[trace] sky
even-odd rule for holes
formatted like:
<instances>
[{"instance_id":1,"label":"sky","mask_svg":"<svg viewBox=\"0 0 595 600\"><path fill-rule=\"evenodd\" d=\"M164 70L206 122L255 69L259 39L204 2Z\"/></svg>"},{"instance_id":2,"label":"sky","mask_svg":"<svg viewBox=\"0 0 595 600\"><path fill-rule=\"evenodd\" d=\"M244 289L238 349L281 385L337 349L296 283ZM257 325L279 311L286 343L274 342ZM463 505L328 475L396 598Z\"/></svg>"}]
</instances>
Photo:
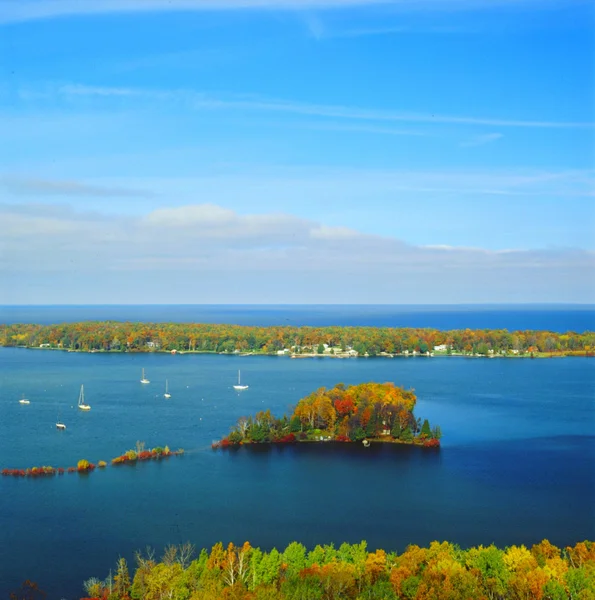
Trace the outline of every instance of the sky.
<instances>
[{"instance_id":1,"label":"sky","mask_svg":"<svg viewBox=\"0 0 595 600\"><path fill-rule=\"evenodd\" d=\"M435 304L478 303L595 303L595 7L584 0L84 0L1 0L0 5L0 304L303 303Z\"/></svg>"}]
</instances>

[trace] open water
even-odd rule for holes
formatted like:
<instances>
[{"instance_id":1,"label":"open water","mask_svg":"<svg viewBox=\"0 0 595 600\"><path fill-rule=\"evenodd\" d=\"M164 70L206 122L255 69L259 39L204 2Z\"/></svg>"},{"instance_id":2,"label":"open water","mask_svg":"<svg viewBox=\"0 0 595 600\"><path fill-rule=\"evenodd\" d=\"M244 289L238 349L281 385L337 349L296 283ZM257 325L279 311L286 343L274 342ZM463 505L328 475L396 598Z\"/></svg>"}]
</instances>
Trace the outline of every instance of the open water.
<instances>
[{"instance_id":1,"label":"open water","mask_svg":"<svg viewBox=\"0 0 595 600\"><path fill-rule=\"evenodd\" d=\"M442 330L465 329L547 330L557 332L595 330L595 307L591 305L559 305L553 304L525 305L137 305L37 306L0 306L0 323L36 323L47 324L93 320L107 320L153 322L198 322L264 326L279 325L304 326L356 326L433 328Z\"/></svg>"},{"instance_id":2,"label":"open water","mask_svg":"<svg viewBox=\"0 0 595 600\"><path fill-rule=\"evenodd\" d=\"M107 461L143 440L150 446L185 447L186 455L160 462L109 468L82 477L76 474L37 480L0 477L0 598L27 578L37 581L51 599L82 597L82 582L91 576L105 577L121 554L131 561L135 550L151 545L161 551L166 544L190 541L200 548L221 541L282 548L295 539L306 544L368 541L369 547L402 551L410 542L426 546L432 539L447 540L466 546L480 544L531 544L546 538L560 546L595 537L595 361L591 359L492 359L452 357L376 359L347 359L148 354L90 354L0 348L0 468L22 468L44 464L68 467L82 458ZM212 451L209 444L226 433L238 417L269 407L279 416L312 390L341 382L351 384L367 381L391 381L417 391L416 414L442 426L444 436L440 452L409 447L326 445ZM92 410L85 414L75 408L81 383ZM249 389L239 394L232 389L239 368ZM68 427L63 433L54 428L58 416ZM172 399L162 398L167 377ZM152 383L140 385L142 367ZM23 392L31 401L30 406L17 403Z\"/></svg>"}]
</instances>

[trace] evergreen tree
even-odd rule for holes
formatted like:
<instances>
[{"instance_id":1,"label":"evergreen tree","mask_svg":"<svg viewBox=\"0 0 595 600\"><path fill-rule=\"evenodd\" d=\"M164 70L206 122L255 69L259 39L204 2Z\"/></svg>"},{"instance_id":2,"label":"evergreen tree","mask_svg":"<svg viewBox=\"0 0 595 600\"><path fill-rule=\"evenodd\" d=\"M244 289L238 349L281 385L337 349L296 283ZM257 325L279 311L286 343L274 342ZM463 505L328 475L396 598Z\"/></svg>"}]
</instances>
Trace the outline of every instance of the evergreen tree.
<instances>
[{"instance_id":1,"label":"evergreen tree","mask_svg":"<svg viewBox=\"0 0 595 600\"><path fill-rule=\"evenodd\" d=\"M421 428L421 435L425 437L430 437L431 435L431 431L429 423L430 422L426 419L425 419Z\"/></svg>"},{"instance_id":2,"label":"evergreen tree","mask_svg":"<svg viewBox=\"0 0 595 600\"><path fill-rule=\"evenodd\" d=\"M413 440L413 433L410 427L408 426L402 431L401 435L401 439L404 441L409 442Z\"/></svg>"}]
</instances>

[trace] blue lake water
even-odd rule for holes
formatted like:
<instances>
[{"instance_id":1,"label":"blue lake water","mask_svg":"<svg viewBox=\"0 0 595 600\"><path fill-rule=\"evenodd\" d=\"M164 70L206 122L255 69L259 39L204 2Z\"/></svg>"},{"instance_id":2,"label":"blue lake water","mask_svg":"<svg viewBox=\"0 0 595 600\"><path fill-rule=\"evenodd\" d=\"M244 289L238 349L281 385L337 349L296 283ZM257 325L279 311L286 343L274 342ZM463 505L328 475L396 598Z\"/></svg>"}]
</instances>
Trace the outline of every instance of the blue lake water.
<instances>
[{"instance_id":1,"label":"blue lake water","mask_svg":"<svg viewBox=\"0 0 595 600\"><path fill-rule=\"evenodd\" d=\"M190 541L200 547L221 541L283 547L294 539L307 544L368 540L369 546L401 551L408 545L446 539L463 545L533 543L545 538L560 546L595 537L595 362L591 359L481 359L477 358L303 359L201 355L67 353L58 351L0 349L0 467L23 468L35 465L71 466L82 458L107 461L143 440L150 446L166 444L187 450L184 457L97 471L88 476L70 475L40 480L0 478L0 594L29 578L38 581L50 598L79 598L84 580L92 576L105 577L120 555L132 559L134 550L150 545L161 551L166 544ZM312 390L341 382L352 384L371 380L391 381L417 391L416 414L442 426L444 437L440 452L407 447L327 445L212 451L210 443L225 434L238 417L269 407L279 415ZM82 382L92 411L84 414L75 407ZM239 394L232 389L239 368L249 389ZM55 430L57 416L68 426L65 432ZM17 403L23 392L32 401L29 406ZM172 399L162 398L167 377ZM142 367L152 383L140 385Z\"/></svg>"},{"instance_id":2,"label":"blue lake water","mask_svg":"<svg viewBox=\"0 0 595 600\"><path fill-rule=\"evenodd\" d=\"M107 305L85 306L0 306L0 323L39 323L46 324L92 320L108 320L154 322L195 322L266 326L272 325L313 326L359 326L433 328L442 330L461 329L488 329L570 331L581 332L595 330L595 307L591 305L542 305L179 305Z\"/></svg>"}]
</instances>

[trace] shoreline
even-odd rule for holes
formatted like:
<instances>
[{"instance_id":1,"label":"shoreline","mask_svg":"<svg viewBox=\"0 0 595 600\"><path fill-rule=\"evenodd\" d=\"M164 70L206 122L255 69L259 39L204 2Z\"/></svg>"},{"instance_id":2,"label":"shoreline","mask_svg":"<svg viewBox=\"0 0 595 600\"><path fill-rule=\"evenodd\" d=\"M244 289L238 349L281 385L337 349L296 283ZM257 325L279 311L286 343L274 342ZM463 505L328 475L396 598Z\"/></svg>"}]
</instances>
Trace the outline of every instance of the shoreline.
<instances>
[{"instance_id":1,"label":"shoreline","mask_svg":"<svg viewBox=\"0 0 595 600\"><path fill-rule=\"evenodd\" d=\"M517 354L473 354L437 352L428 354L418 353L380 353L372 355L361 355L346 353L337 353L333 354L327 353L291 353L281 354L269 352L248 352L244 353L232 352L221 352L206 350L156 350L152 349L142 350L138 349L132 350L109 350L99 349L87 350L53 347L25 346L6 346L0 345L0 348L11 348L29 350L56 351L71 353L100 354L151 354L168 355L207 354L234 357L262 356L295 359L374 359L378 358L395 359L420 358L427 359L433 358L512 359L577 358L595 358L595 352L581 351L570 353L540 352Z\"/></svg>"},{"instance_id":2,"label":"shoreline","mask_svg":"<svg viewBox=\"0 0 595 600\"><path fill-rule=\"evenodd\" d=\"M388 445L413 446L425 449L439 450L441 446L438 439L435 444L428 445L423 442L428 441L417 438L411 441L406 441L399 439L389 438L385 439L379 438L367 438L364 440L351 440L325 439L321 440L311 439L305 439L301 440L296 438L294 441L275 441L259 442L249 441L237 443L224 443L220 440L211 444L212 450L225 449L231 449L250 448L254 449L268 447L294 447L298 445L342 446L351 447L358 447L360 446L368 448L374 445Z\"/></svg>"}]
</instances>

